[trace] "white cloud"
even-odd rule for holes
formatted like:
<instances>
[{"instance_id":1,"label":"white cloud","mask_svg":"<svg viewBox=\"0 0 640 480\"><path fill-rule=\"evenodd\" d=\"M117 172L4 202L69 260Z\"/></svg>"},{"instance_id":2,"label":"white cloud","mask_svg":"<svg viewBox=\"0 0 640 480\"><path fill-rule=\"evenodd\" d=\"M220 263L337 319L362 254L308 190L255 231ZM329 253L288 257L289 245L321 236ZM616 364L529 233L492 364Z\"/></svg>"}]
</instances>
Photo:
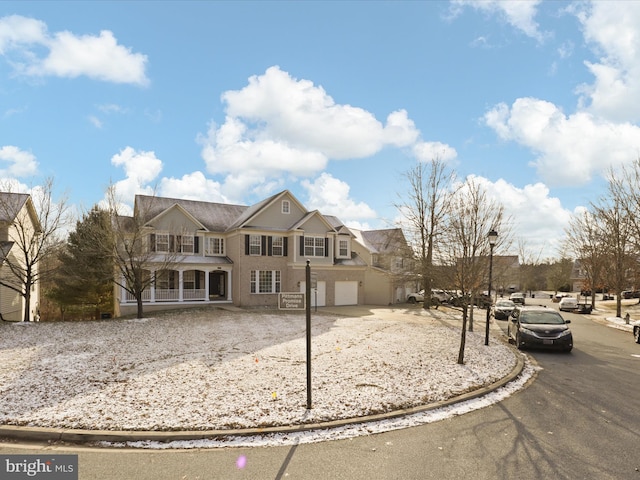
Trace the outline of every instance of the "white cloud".
<instances>
[{"instance_id":1,"label":"white cloud","mask_svg":"<svg viewBox=\"0 0 640 480\"><path fill-rule=\"evenodd\" d=\"M32 153L21 150L18 147L9 145L0 147L0 177L10 177L14 178L21 177L25 177L36 173L38 164L35 157Z\"/></svg>"},{"instance_id":2,"label":"white cloud","mask_svg":"<svg viewBox=\"0 0 640 480\"><path fill-rule=\"evenodd\" d=\"M0 17L0 55L4 55L10 50L22 48L26 45L45 43L47 35L47 28L45 23L37 20L16 15L10 15L12 16Z\"/></svg>"},{"instance_id":3,"label":"white cloud","mask_svg":"<svg viewBox=\"0 0 640 480\"><path fill-rule=\"evenodd\" d=\"M132 201L136 194L154 194L154 189L148 184L155 180L162 170L162 161L155 157L155 153L142 151L138 152L131 147L127 147L112 157L111 162L114 166L122 167L124 169L126 178L115 183L116 194L118 198L125 202Z\"/></svg>"},{"instance_id":4,"label":"white cloud","mask_svg":"<svg viewBox=\"0 0 640 480\"><path fill-rule=\"evenodd\" d=\"M474 177L475 181L482 185L489 196L502 203L505 209L505 216L512 219L514 239L516 243L512 246L511 251L506 253L517 254L518 241L523 241L528 253L535 258L539 256L541 260L558 256L565 235L564 230L567 225L572 214L569 210L565 209L558 198L550 196L549 188L542 183L530 184L521 189L501 179L494 182L482 177Z\"/></svg>"},{"instance_id":5,"label":"white cloud","mask_svg":"<svg viewBox=\"0 0 640 480\"><path fill-rule=\"evenodd\" d=\"M397 147L411 146L419 137L419 132L405 110L399 110L389 114L384 125L373 114L361 108L338 104L320 87L307 80L298 80L276 67L270 67L263 75L251 77L244 89L224 92L221 99L226 103L226 118L222 125L211 125L206 136L200 136L203 158L210 173L229 175L228 180L248 188L259 183L276 182L284 173L296 177L311 177L325 169L329 161L370 157L386 146Z\"/></svg>"},{"instance_id":6,"label":"white cloud","mask_svg":"<svg viewBox=\"0 0 640 480\"><path fill-rule=\"evenodd\" d=\"M162 178L159 185L159 195L167 197L201 201L225 203L229 203L229 201L221 192L221 185L217 182L206 178L202 172L197 171L189 174L185 174L181 179L171 178Z\"/></svg>"},{"instance_id":7,"label":"white cloud","mask_svg":"<svg viewBox=\"0 0 640 480\"><path fill-rule=\"evenodd\" d=\"M34 19L15 15L0 18L0 55L12 55L8 59L17 73L30 76L43 76L74 77L83 76L108 82L147 85L149 81L145 72L147 60L146 55L132 52L130 48L119 45L112 32L105 30L100 32L99 36L91 35L77 36L67 31L59 32L52 35L48 33L46 24ZM47 53L46 57L37 56L43 47Z\"/></svg>"},{"instance_id":8,"label":"white cloud","mask_svg":"<svg viewBox=\"0 0 640 480\"><path fill-rule=\"evenodd\" d=\"M420 142L415 145L413 149L414 155L420 161L426 162L438 159L444 161L454 160L457 156L457 151L452 147L446 144L439 142Z\"/></svg>"},{"instance_id":9,"label":"white cloud","mask_svg":"<svg viewBox=\"0 0 640 480\"><path fill-rule=\"evenodd\" d=\"M594 47L595 53L601 56L597 62L584 62L596 79L592 85L581 85L577 91L582 94L581 104L589 108L594 113L616 121L636 121L640 119L640 2L618 2L593 2L581 4L573 10L583 27L585 40Z\"/></svg>"},{"instance_id":10,"label":"white cloud","mask_svg":"<svg viewBox=\"0 0 640 480\"><path fill-rule=\"evenodd\" d=\"M451 2L453 16L458 15L462 7L468 6L488 14L495 14L512 26L530 37L540 41L544 40L547 35L539 30L539 26L535 19L537 12L537 6L542 2L539 0L521 0L517 1L509 0L454 0Z\"/></svg>"},{"instance_id":11,"label":"white cloud","mask_svg":"<svg viewBox=\"0 0 640 480\"><path fill-rule=\"evenodd\" d=\"M305 205L310 210L318 210L323 214L336 216L344 222L353 226L357 224L362 225L358 221L364 219L372 219L377 217L376 212L364 202L356 202L349 196L350 188L348 184L334 177L327 173L323 173L313 182L307 180L301 181L302 185L307 191L309 197Z\"/></svg>"},{"instance_id":12,"label":"white cloud","mask_svg":"<svg viewBox=\"0 0 640 480\"><path fill-rule=\"evenodd\" d=\"M521 98L516 100L510 108L504 104L498 105L485 114L485 121L502 139L514 141L529 148L538 154L533 164L538 169L538 173L548 184L556 186L584 184L591 180L594 174L602 174L609 166L627 163L635 160L640 150L640 127L627 123L618 124L601 120L586 112L580 112L567 116L555 104L533 98Z\"/></svg>"}]
</instances>

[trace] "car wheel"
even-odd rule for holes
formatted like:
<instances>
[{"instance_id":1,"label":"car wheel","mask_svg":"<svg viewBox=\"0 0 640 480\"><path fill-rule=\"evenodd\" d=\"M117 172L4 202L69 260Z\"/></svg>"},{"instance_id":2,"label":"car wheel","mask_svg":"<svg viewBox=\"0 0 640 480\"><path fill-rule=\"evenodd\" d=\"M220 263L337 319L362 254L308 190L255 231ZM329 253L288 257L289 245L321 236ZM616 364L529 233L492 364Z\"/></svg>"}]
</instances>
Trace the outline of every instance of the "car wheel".
<instances>
[{"instance_id":1,"label":"car wheel","mask_svg":"<svg viewBox=\"0 0 640 480\"><path fill-rule=\"evenodd\" d=\"M634 338L636 343L640 344L640 327L634 327Z\"/></svg>"},{"instance_id":2,"label":"car wheel","mask_svg":"<svg viewBox=\"0 0 640 480\"><path fill-rule=\"evenodd\" d=\"M415 304L416 302L416 298L414 297L409 297L408 299L408 303Z\"/></svg>"},{"instance_id":3,"label":"car wheel","mask_svg":"<svg viewBox=\"0 0 640 480\"><path fill-rule=\"evenodd\" d=\"M521 345L521 337L519 332L517 333L516 334L515 343L517 348L521 351L524 347L524 345Z\"/></svg>"}]
</instances>

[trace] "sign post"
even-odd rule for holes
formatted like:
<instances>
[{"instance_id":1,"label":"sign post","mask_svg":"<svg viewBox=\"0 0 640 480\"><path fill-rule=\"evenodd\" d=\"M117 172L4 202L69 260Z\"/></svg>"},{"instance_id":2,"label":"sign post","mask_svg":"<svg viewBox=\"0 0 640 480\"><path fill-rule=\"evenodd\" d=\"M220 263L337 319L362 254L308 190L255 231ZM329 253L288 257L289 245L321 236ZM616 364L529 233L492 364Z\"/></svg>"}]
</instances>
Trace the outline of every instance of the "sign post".
<instances>
[{"instance_id":1,"label":"sign post","mask_svg":"<svg viewBox=\"0 0 640 480\"><path fill-rule=\"evenodd\" d=\"M312 399L311 376L311 301L310 303L311 295L311 277L310 260L306 260L306 274L305 293L307 301L306 302L306 352L307 374L307 402L306 407L308 411L312 408Z\"/></svg>"}]
</instances>

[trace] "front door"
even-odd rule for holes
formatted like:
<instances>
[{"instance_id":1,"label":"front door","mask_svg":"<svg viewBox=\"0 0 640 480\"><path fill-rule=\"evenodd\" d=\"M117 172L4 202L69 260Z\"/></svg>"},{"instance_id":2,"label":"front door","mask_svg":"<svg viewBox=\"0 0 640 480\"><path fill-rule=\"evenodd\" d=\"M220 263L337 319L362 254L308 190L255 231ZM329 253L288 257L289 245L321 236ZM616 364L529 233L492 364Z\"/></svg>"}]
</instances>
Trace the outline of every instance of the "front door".
<instances>
[{"instance_id":1,"label":"front door","mask_svg":"<svg viewBox=\"0 0 640 480\"><path fill-rule=\"evenodd\" d=\"M209 300L217 300L226 299L226 292L227 272L221 271L215 271L209 273Z\"/></svg>"}]
</instances>

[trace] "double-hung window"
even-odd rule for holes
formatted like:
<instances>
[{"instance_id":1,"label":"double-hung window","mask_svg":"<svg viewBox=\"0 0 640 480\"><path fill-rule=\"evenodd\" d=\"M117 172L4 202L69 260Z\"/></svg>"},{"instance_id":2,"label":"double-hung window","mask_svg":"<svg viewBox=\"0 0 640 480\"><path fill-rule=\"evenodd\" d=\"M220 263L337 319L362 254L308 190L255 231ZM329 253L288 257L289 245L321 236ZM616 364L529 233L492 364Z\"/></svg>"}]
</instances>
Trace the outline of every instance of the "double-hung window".
<instances>
[{"instance_id":1,"label":"double-hung window","mask_svg":"<svg viewBox=\"0 0 640 480\"><path fill-rule=\"evenodd\" d=\"M206 247L206 252L205 252L207 256L219 256L224 255L224 238L215 237L207 238Z\"/></svg>"},{"instance_id":2,"label":"double-hung window","mask_svg":"<svg viewBox=\"0 0 640 480\"><path fill-rule=\"evenodd\" d=\"M262 239L261 235L250 235L249 244L249 254L252 255L256 255L258 256L262 254Z\"/></svg>"},{"instance_id":3,"label":"double-hung window","mask_svg":"<svg viewBox=\"0 0 640 480\"><path fill-rule=\"evenodd\" d=\"M281 272L277 270L252 270L251 272L250 289L251 293L279 293L281 290Z\"/></svg>"},{"instance_id":4,"label":"double-hung window","mask_svg":"<svg viewBox=\"0 0 640 480\"><path fill-rule=\"evenodd\" d=\"M170 241L169 238L169 234L163 233L156 233L155 238L155 244L156 252L161 252L165 253L169 252Z\"/></svg>"},{"instance_id":5,"label":"double-hung window","mask_svg":"<svg viewBox=\"0 0 640 480\"><path fill-rule=\"evenodd\" d=\"M341 239L338 241L338 245L339 257L342 258L347 258L349 255L349 241L345 239Z\"/></svg>"},{"instance_id":6,"label":"double-hung window","mask_svg":"<svg viewBox=\"0 0 640 480\"><path fill-rule=\"evenodd\" d=\"M194 253L194 236L192 235L183 235L179 237L180 239L180 249L181 253Z\"/></svg>"},{"instance_id":7,"label":"double-hung window","mask_svg":"<svg viewBox=\"0 0 640 480\"><path fill-rule=\"evenodd\" d=\"M307 257L325 257L325 237L312 237L304 236L304 255Z\"/></svg>"},{"instance_id":8,"label":"double-hung window","mask_svg":"<svg viewBox=\"0 0 640 480\"><path fill-rule=\"evenodd\" d=\"M271 252L272 256L283 256L284 254L284 237L280 236L275 236L273 237L272 238L272 248Z\"/></svg>"}]
</instances>

